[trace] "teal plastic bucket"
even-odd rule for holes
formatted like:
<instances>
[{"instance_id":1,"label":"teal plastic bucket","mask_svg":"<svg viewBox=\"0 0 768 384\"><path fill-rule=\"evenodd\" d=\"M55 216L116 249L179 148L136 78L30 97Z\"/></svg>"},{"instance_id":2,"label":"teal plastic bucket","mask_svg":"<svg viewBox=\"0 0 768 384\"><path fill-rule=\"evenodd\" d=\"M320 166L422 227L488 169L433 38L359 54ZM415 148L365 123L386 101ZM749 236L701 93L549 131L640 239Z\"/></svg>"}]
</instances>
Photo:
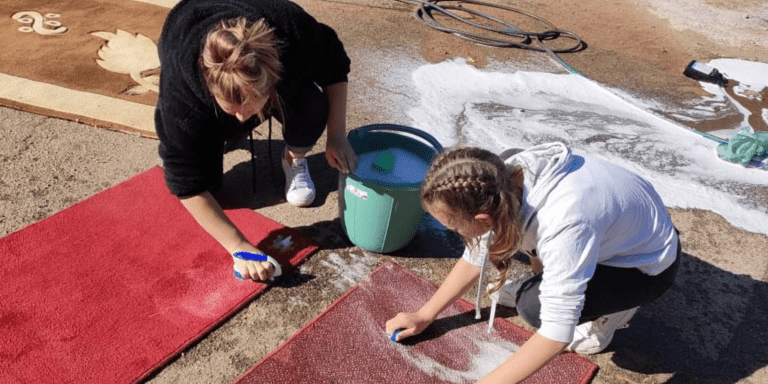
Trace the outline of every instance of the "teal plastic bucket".
<instances>
[{"instance_id":1,"label":"teal plastic bucket","mask_svg":"<svg viewBox=\"0 0 768 384\"><path fill-rule=\"evenodd\" d=\"M410 242L416 233L419 223L425 212L421 206L419 191L433 156L442 150L442 146L434 137L423 131L405 126L389 124L375 124L357 128L348 132L348 139L358 158L358 168L354 174L340 175L339 181L340 217L345 233L352 243L363 249L379 253L389 253L402 248Z\"/></svg>"}]
</instances>

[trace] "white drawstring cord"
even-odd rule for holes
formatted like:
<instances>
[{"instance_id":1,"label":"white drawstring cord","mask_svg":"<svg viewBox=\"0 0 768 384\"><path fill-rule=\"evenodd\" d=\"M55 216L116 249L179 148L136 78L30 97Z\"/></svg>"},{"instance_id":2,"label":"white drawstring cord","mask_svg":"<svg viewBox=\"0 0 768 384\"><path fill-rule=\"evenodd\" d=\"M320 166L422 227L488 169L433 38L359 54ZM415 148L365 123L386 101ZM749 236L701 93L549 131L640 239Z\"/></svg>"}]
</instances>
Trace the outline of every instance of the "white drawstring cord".
<instances>
[{"instance_id":1,"label":"white drawstring cord","mask_svg":"<svg viewBox=\"0 0 768 384\"><path fill-rule=\"evenodd\" d=\"M482 286L483 286L485 270L487 261L487 254L483 258L483 262L481 268L478 283L476 298L476 308L475 319L481 319L480 304L481 300L481 295L483 291Z\"/></svg>"},{"instance_id":2,"label":"white drawstring cord","mask_svg":"<svg viewBox=\"0 0 768 384\"><path fill-rule=\"evenodd\" d=\"M491 333L492 330L495 317L496 308L498 301L498 296L495 296L491 295L491 299L492 301L491 305L489 321L487 331L487 333Z\"/></svg>"},{"instance_id":3,"label":"white drawstring cord","mask_svg":"<svg viewBox=\"0 0 768 384\"><path fill-rule=\"evenodd\" d=\"M488 234L484 250L482 247L479 250L483 259L483 262L481 266L480 275L478 281L477 293L476 298L476 308L475 319L481 319L480 306L482 292L484 291L484 279L485 271L487 263L489 256L489 250L491 243L493 239L493 234L492 232ZM491 320L495 315L495 302L491 308Z\"/></svg>"}]
</instances>

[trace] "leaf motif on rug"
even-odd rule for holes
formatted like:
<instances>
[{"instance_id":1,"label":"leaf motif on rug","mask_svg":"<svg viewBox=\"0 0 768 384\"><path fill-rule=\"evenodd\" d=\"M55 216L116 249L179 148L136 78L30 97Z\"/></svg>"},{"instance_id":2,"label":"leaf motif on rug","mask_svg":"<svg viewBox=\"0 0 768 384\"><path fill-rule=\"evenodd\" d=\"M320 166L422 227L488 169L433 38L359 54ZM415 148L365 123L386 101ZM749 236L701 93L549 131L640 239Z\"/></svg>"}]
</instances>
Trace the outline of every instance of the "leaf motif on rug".
<instances>
[{"instance_id":1,"label":"leaf motif on rug","mask_svg":"<svg viewBox=\"0 0 768 384\"><path fill-rule=\"evenodd\" d=\"M107 41L97 53L102 60L96 60L97 64L103 68L113 72L130 75L133 80L139 84L125 90L122 94L133 95L141 95L151 91L158 92L159 88L159 70L160 64L156 44L149 38L140 34L132 34L123 30L117 29L117 33L106 32L106 31L90 33Z\"/></svg>"}]
</instances>

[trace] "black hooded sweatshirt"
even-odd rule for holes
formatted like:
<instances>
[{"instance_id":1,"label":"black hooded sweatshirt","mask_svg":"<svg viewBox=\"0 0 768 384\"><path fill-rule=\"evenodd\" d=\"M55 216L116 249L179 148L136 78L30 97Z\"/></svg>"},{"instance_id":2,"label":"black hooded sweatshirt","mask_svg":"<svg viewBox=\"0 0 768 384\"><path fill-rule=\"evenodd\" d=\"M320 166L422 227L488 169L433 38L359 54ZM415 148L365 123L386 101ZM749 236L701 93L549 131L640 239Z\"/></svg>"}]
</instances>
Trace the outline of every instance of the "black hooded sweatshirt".
<instances>
[{"instance_id":1,"label":"black hooded sweatshirt","mask_svg":"<svg viewBox=\"0 0 768 384\"><path fill-rule=\"evenodd\" d=\"M274 35L280 41L278 50L282 68L281 78L277 85L277 92L283 100L289 100L303 85L315 83L320 86L346 81L350 68L350 61L335 31L316 20L297 5L286 0L182 0L168 14L158 44L158 50L161 63L159 96L155 113L155 127L160 140L159 154L162 159L166 183L171 193L181 198L193 196L219 188L222 184L224 143L246 128L254 128L259 118L254 117L243 123L218 109L214 99L207 91L199 65L199 59L205 36L220 20L244 16L251 21L262 19L274 30Z\"/></svg>"}]
</instances>

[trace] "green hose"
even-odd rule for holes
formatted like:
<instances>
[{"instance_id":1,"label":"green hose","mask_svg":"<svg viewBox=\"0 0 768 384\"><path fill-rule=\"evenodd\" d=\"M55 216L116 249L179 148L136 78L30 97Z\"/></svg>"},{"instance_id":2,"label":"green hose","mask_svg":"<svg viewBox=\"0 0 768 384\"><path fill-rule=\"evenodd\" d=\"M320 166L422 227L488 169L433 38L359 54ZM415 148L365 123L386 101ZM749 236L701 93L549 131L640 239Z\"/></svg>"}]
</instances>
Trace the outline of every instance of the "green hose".
<instances>
[{"instance_id":1,"label":"green hose","mask_svg":"<svg viewBox=\"0 0 768 384\"><path fill-rule=\"evenodd\" d=\"M578 73L558 57L556 53L568 53L575 52L585 49L586 45L579 36L572 32L558 29L550 22L533 14L515 8L472 0L393 0L400 2L417 4L414 15L419 22L431 28L454 35L469 41L488 46L506 48L517 48L550 53L567 69L574 73ZM471 4L500 9L520 14L536 20L545 25L549 29L543 32L530 32L522 31L510 24L479 11L459 6L463 3ZM501 38L493 38L469 33L446 27L438 22L433 16L434 11L455 20L473 27L501 35ZM455 14L450 10L463 12L497 23L502 28L493 28L473 22ZM573 45L560 49L552 49L546 45L545 41L557 39L564 38L573 40ZM458 5L437 5L447 1ZM540 46L530 45L535 40Z\"/></svg>"}]
</instances>

